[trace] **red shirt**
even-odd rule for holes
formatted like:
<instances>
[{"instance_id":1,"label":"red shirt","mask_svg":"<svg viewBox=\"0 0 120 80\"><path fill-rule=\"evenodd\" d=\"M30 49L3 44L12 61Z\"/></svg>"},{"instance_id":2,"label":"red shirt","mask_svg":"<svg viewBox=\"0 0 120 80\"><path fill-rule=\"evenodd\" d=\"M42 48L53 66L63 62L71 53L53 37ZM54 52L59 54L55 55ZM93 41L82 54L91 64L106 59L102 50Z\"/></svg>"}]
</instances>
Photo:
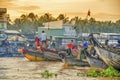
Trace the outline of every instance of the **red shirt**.
<instances>
[{"instance_id":1,"label":"red shirt","mask_svg":"<svg viewBox=\"0 0 120 80\"><path fill-rule=\"evenodd\" d=\"M70 43L66 46L68 46L68 48L72 49L73 48L73 44L71 43Z\"/></svg>"},{"instance_id":2,"label":"red shirt","mask_svg":"<svg viewBox=\"0 0 120 80\"><path fill-rule=\"evenodd\" d=\"M39 45L40 47L40 42L38 36L37 38L36 36L35 41L38 47Z\"/></svg>"}]
</instances>

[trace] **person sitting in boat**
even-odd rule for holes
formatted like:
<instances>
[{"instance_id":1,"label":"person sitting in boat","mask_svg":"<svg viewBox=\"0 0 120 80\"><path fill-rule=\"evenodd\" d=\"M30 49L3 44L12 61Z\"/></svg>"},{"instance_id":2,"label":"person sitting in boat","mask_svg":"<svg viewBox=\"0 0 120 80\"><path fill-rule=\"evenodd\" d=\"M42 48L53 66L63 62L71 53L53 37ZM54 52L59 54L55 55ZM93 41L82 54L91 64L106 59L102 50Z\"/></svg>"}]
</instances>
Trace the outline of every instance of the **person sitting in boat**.
<instances>
[{"instance_id":1,"label":"person sitting in boat","mask_svg":"<svg viewBox=\"0 0 120 80\"><path fill-rule=\"evenodd\" d=\"M73 41L72 39L71 42L67 44L68 49L67 50L68 55L72 55L72 51L74 48L76 52L76 47L74 42Z\"/></svg>"}]
</instances>

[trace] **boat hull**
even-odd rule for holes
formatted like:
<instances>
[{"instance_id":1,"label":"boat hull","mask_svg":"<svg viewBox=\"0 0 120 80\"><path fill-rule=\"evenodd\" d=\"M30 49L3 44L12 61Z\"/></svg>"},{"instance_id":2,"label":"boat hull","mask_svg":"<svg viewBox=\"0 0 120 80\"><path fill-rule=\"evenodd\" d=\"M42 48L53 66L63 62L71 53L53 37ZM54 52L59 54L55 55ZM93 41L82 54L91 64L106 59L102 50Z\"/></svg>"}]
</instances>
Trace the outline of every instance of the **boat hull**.
<instances>
[{"instance_id":1,"label":"boat hull","mask_svg":"<svg viewBox=\"0 0 120 80\"><path fill-rule=\"evenodd\" d=\"M27 52L23 52L25 58L26 57L28 60L33 61L44 61L45 60L44 55L44 54L38 51L28 50Z\"/></svg>"},{"instance_id":2,"label":"boat hull","mask_svg":"<svg viewBox=\"0 0 120 80\"><path fill-rule=\"evenodd\" d=\"M53 61L57 61L55 60L60 61L64 58L65 58L66 54L66 52L62 51L53 50L51 49L47 49L42 47L38 47L38 50L44 52L44 57L46 60Z\"/></svg>"},{"instance_id":3,"label":"boat hull","mask_svg":"<svg viewBox=\"0 0 120 80\"><path fill-rule=\"evenodd\" d=\"M86 59L87 57L87 60L91 67L101 68L105 68L106 69L108 67L105 62L100 59L95 58L90 56L88 57L87 55Z\"/></svg>"},{"instance_id":4,"label":"boat hull","mask_svg":"<svg viewBox=\"0 0 120 80\"><path fill-rule=\"evenodd\" d=\"M86 66L90 66L87 61L85 61L78 59L74 57L66 57L65 61L65 65L66 64L69 66L83 66L81 67Z\"/></svg>"},{"instance_id":5,"label":"boat hull","mask_svg":"<svg viewBox=\"0 0 120 80\"><path fill-rule=\"evenodd\" d=\"M83 52L85 52L86 58L91 67L101 68L105 68L106 69L108 67L106 63L99 57L94 48L91 44L88 48L89 49Z\"/></svg>"},{"instance_id":6,"label":"boat hull","mask_svg":"<svg viewBox=\"0 0 120 80\"><path fill-rule=\"evenodd\" d=\"M57 60L61 60L61 58L58 53L46 52L45 51L44 56L46 59L47 60L53 60L53 61Z\"/></svg>"},{"instance_id":7,"label":"boat hull","mask_svg":"<svg viewBox=\"0 0 120 80\"><path fill-rule=\"evenodd\" d=\"M25 50L19 49L19 52L23 53L26 58L31 61L44 61L42 60L51 61L62 61L62 57L64 56L64 53L60 52L62 53L58 53L47 51L41 52L43 51L38 50L32 51L34 50ZM61 57L61 55L62 55L62 56Z\"/></svg>"},{"instance_id":8,"label":"boat hull","mask_svg":"<svg viewBox=\"0 0 120 80\"><path fill-rule=\"evenodd\" d=\"M112 66L117 69L120 69L120 54L117 54L112 52L100 47L95 47L96 50L98 54L101 58L107 65Z\"/></svg>"}]
</instances>

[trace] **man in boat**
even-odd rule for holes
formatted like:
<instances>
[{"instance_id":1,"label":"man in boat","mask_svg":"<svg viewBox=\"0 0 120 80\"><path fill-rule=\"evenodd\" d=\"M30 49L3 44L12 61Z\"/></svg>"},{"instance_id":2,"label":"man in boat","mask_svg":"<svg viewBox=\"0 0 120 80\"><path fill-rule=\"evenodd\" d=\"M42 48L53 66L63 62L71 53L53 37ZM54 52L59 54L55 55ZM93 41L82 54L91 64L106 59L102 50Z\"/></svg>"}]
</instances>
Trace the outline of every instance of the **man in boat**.
<instances>
[{"instance_id":1,"label":"man in boat","mask_svg":"<svg viewBox=\"0 0 120 80\"><path fill-rule=\"evenodd\" d=\"M91 45L92 43L95 47L97 45L95 39L93 35L93 34L92 32L89 36L89 39Z\"/></svg>"},{"instance_id":2,"label":"man in boat","mask_svg":"<svg viewBox=\"0 0 120 80\"><path fill-rule=\"evenodd\" d=\"M85 38L81 39L83 40L83 44L80 44L80 45L82 48L80 56L80 60L84 59L83 58L83 54L85 57L85 53L87 49L89 44L87 40Z\"/></svg>"},{"instance_id":3,"label":"man in boat","mask_svg":"<svg viewBox=\"0 0 120 80\"><path fill-rule=\"evenodd\" d=\"M75 44L72 39L71 42L67 44L68 49L67 50L68 55L72 55L72 50L75 45Z\"/></svg>"}]
</instances>

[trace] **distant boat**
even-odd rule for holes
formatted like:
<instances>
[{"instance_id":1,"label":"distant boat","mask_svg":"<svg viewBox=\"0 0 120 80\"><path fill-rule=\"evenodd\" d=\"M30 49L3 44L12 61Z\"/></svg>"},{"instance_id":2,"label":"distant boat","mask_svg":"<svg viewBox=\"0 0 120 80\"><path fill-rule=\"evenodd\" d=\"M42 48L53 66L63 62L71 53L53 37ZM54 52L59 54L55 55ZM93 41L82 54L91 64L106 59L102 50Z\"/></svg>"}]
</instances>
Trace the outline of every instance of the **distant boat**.
<instances>
[{"instance_id":1,"label":"distant boat","mask_svg":"<svg viewBox=\"0 0 120 80\"><path fill-rule=\"evenodd\" d=\"M5 43L5 41L3 45L3 42L0 47L0 57L23 57L23 55L22 54L18 52L18 48L26 46L24 44L24 42L20 42L16 41L18 42L13 43L15 42L11 42Z\"/></svg>"},{"instance_id":2,"label":"distant boat","mask_svg":"<svg viewBox=\"0 0 120 80\"><path fill-rule=\"evenodd\" d=\"M7 35L3 33L1 33L0 36L0 41L2 41L6 39L7 39Z\"/></svg>"}]
</instances>

